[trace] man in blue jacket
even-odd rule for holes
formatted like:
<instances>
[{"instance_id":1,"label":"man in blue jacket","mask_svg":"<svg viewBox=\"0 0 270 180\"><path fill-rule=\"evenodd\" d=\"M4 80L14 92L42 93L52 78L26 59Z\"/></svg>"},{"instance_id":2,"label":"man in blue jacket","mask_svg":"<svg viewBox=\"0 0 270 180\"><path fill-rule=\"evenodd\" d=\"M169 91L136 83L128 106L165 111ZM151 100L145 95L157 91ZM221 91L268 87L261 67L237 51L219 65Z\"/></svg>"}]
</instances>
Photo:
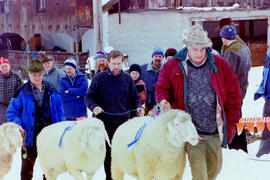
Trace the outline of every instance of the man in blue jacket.
<instances>
[{"instance_id":1,"label":"man in blue jacket","mask_svg":"<svg viewBox=\"0 0 270 180\"><path fill-rule=\"evenodd\" d=\"M86 92L88 87L88 83L86 75L77 70L77 64L74 58L70 57L64 63L65 70L66 74L66 76L61 79L59 85L58 90L61 96L64 110L64 113L67 120L76 120L76 118L83 117L87 117L87 108L84 101L84 96Z\"/></svg>"},{"instance_id":2,"label":"man in blue jacket","mask_svg":"<svg viewBox=\"0 0 270 180\"><path fill-rule=\"evenodd\" d=\"M254 100L256 100L262 97L263 97L265 101L263 111L263 117L270 117L270 71L269 73L270 67L270 48L267 52L267 54L264 60L263 77L260 86L254 95ZM270 153L270 133L268 128L267 127L267 123L265 123L265 127L262 133L262 136L259 149L256 155L258 158L263 155L266 154Z\"/></svg>"},{"instance_id":3,"label":"man in blue jacket","mask_svg":"<svg viewBox=\"0 0 270 180\"><path fill-rule=\"evenodd\" d=\"M161 48L156 47L153 52L152 55L152 60L150 63L144 64L141 67L142 72L141 77L141 79L145 82L147 91L147 98L145 104L145 114L148 114L149 110L151 110L156 103L155 90L155 84L158 80L159 73L161 69L162 63L162 61L164 57L164 53Z\"/></svg>"},{"instance_id":4,"label":"man in blue jacket","mask_svg":"<svg viewBox=\"0 0 270 180\"><path fill-rule=\"evenodd\" d=\"M46 126L56 122L65 121L65 119L61 102L61 98L58 94L53 86L49 83L43 80L44 68L41 60L37 58L33 58L30 62L27 68L29 78L28 82L19 87L16 92L14 96L11 100L6 113L7 120L10 122L13 122L21 126L20 130L23 135L26 131L25 147L27 148L22 148L22 157L21 180L28 180L32 178L33 174L33 167L37 156L36 145L36 138L40 131Z\"/></svg>"}]
</instances>

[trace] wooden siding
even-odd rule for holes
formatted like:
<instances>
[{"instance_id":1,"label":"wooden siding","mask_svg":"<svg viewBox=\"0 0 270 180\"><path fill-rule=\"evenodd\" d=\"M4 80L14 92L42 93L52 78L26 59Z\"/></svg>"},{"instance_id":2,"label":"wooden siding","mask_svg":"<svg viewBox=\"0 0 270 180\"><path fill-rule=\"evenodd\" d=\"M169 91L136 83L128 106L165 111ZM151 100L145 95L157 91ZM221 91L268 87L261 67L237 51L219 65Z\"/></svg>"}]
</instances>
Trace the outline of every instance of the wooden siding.
<instances>
[{"instance_id":1,"label":"wooden siding","mask_svg":"<svg viewBox=\"0 0 270 180\"><path fill-rule=\"evenodd\" d=\"M126 0L124 1L122 0L121 3L125 3L129 5L129 10L145 9L164 8L164 7L169 8L176 8L181 6L184 7L208 7L219 6L217 7L226 6L231 6L236 3L237 3L242 7L244 8L249 7L257 8L258 7L262 7L266 8L266 7L270 8L270 1L268 0Z\"/></svg>"},{"instance_id":2,"label":"wooden siding","mask_svg":"<svg viewBox=\"0 0 270 180\"><path fill-rule=\"evenodd\" d=\"M27 41L36 33L65 33L69 35L79 43L80 38L89 28L93 28L93 9L92 0L45 0L45 9L37 12L37 7L38 5L36 0L13 0L9 2L9 10L4 12L0 12L0 34L7 32L16 33L20 35Z\"/></svg>"},{"instance_id":3,"label":"wooden siding","mask_svg":"<svg viewBox=\"0 0 270 180\"><path fill-rule=\"evenodd\" d=\"M27 64L28 64L28 58L29 60L31 56L31 52L28 52L27 57L24 53L24 51L6 50L1 50L0 53L0 57L6 57L10 61L12 65L12 69L18 72L20 72L23 77L23 78L27 78L27 73L25 69ZM69 57L74 57L76 60L76 55L78 55L78 60L79 70L84 73L85 73L85 66L87 63L87 58L89 57L89 53L88 52L84 53L80 53L76 54L72 53L54 52L46 52L46 53L54 58L55 64L58 68L63 69L63 65L65 60ZM36 55L36 57L40 57L41 52L37 52Z\"/></svg>"}]
</instances>

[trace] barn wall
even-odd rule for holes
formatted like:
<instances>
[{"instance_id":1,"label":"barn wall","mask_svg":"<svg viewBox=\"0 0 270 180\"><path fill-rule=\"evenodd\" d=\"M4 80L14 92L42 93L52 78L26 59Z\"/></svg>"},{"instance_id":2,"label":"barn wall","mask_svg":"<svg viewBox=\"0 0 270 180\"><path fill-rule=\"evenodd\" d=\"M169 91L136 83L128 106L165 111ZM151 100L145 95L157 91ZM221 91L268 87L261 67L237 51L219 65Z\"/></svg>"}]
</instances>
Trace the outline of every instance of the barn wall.
<instances>
[{"instance_id":1,"label":"barn wall","mask_svg":"<svg viewBox=\"0 0 270 180\"><path fill-rule=\"evenodd\" d=\"M162 47L164 51L168 48L174 47L178 50L183 47L182 38L183 30L188 27L191 26L191 22L185 17L180 14L176 13L142 12L140 13L122 13L122 23L118 25L118 15L114 14L109 16L109 44L116 49L121 51L129 55L129 63L136 63L141 64L146 63L151 61L151 57L153 50L156 46Z\"/></svg>"},{"instance_id":2,"label":"barn wall","mask_svg":"<svg viewBox=\"0 0 270 180\"><path fill-rule=\"evenodd\" d=\"M91 0L67 0L63 1L57 0L46 0L45 12L37 12L37 0L17 0L15 1L9 1L9 12L0 12L0 34L6 32L15 32L20 35L26 40L27 40L36 33L65 33L71 36L72 38L77 40L82 34L90 28L93 28L93 9ZM89 26L87 27L81 27L83 26Z\"/></svg>"}]
</instances>

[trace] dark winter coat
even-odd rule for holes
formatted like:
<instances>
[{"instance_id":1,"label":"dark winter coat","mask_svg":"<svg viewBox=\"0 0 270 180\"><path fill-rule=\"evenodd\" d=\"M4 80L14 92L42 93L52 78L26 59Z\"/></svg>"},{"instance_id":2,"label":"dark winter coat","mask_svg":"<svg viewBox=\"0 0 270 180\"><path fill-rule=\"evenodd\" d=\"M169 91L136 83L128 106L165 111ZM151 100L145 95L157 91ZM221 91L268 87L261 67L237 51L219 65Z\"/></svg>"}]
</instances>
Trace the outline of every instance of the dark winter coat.
<instances>
[{"instance_id":1,"label":"dark winter coat","mask_svg":"<svg viewBox=\"0 0 270 180\"><path fill-rule=\"evenodd\" d=\"M11 70L10 74L8 76L4 76L1 72L0 75L0 103L2 103L8 105L10 101L18 87L22 85L23 84L21 75Z\"/></svg>"},{"instance_id":2,"label":"dark winter coat","mask_svg":"<svg viewBox=\"0 0 270 180\"><path fill-rule=\"evenodd\" d=\"M152 65L152 61L151 63L145 64L141 66L141 72L142 70L141 77L141 78L145 83L147 91L147 96L145 104L150 108L152 108L156 103L155 92L155 88L154 86L157 81L158 81L158 75L159 77L160 68L158 71L153 69Z\"/></svg>"},{"instance_id":3,"label":"dark winter coat","mask_svg":"<svg viewBox=\"0 0 270 180\"><path fill-rule=\"evenodd\" d=\"M43 79L50 83L54 85L55 89L58 90L58 86L61 79L62 78L66 75L65 72L55 67L52 67L52 68L49 72L48 74L44 73Z\"/></svg>"},{"instance_id":4,"label":"dark winter coat","mask_svg":"<svg viewBox=\"0 0 270 180\"><path fill-rule=\"evenodd\" d=\"M266 56L264 60L263 76L262 81L259 88L258 89L254 95L254 100L256 100L263 96L264 97L268 100L270 100L270 75L269 71L270 67L270 57Z\"/></svg>"},{"instance_id":5,"label":"dark winter coat","mask_svg":"<svg viewBox=\"0 0 270 180\"><path fill-rule=\"evenodd\" d=\"M36 109L34 97L30 82L29 80L27 83L21 86L15 94L13 98L12 98L8 107L6 115L9 122L13 122L21 126L26 132L26 136L25 145L28 146L34 146L34 142L35 122L35 116L36 118L35 111ZM56 123L61 121L65 121L65 119L62 105L61 100L61 98L54 88L51 84L43 80L43 84L47 90L49 97L50 109L51 115L51 119L52 123Z\"/></svg>"},{"instance_id":6,"label":"dark winter coat","mask_svg":"<svg viewBox=\"0 0 270 180\"><path fill-rule=\"evenodd\" d=\"M252 64L251 61L251 54L248 46L247 46L241 41L237 39L237 40L227 47L226 46L222 46L221 52L220 55L230 63L233 67L239 79L240 86L243 99L245 96L248 84L248 73L250 69Z\"/></svg>"},{"instance_id":7,"label":"dark winter coat","mask_svg":"<svg viewBox=\"0 0 270 180\"><path fill-rule=\"evenodd\" d=\"M87 116L87 108L84 101L84 96L87 90L88 86L88 82L87 78L84 74L79 71L76 71L76 75L74 81L71 80L68 75L67 75L60 80L58 91L61 96L64 109L64 113L67 120L76 120L76 118L85 116L86 118ZM68 93L64 92L68 89Z\"/></svg>"},{"instance_id":8,"label":"dark winter coat","mask_svg":"<svg viewBox=\"0 0 270 180\"><path fill-rule=\"evenodd\" d=\"M211 83L217 95L218 103L221 108L221 112L220 112L224 125L223 131L224 135L223 145L229 144L234 136L234 129L240 118L241 112L241 93L238 78L231 65L221 57L216 55L212 55L209 49L207 49L207 53L210 64L209 72L211 75ZM156 93L157 103L164 99L165 99L171 104L174 109L188 110L187 105L187 84L186 65L187 47L178 52L175 58L165 63L162 68L159 77L158 81L155 86L156 88Z\"/></svg>"},{"instance_id":9,"label":"dark winter coat","mask_svg":"<svg viewBox=\"0 0 270 180\"><path fill-rule=\"evenodd\" d=\"M136 109L141 107L140 100L134 82L130 76L130 75L122 71L116 77L111 73L109 69L98 74L93 78L90 86L85 96L85 101L88 107L92 112L96 106L103 108L104 112L113 113L124 113L130 110ZM130 113L114 116L116 115L110 115L103 113L101 113L96 117L104 121L109 121L113 124L113 121L121 121L123 122L130 118Z\"/></svg>"}]
</instances>

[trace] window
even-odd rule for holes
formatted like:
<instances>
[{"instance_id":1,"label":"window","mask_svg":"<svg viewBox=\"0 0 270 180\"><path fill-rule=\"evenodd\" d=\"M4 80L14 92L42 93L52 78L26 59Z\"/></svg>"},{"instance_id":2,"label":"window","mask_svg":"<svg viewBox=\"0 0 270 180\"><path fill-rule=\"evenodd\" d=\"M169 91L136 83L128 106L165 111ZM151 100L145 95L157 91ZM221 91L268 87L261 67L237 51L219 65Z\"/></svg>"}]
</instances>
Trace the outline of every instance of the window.
<instances>
[{"instance_id":1,"label":"window","mask_svg":"<svg viewBox=\"0 0 270 180\"><path fill-rule=\"evenodd\" d=\"M38 13L42 13L46 11L46 0L36 0L36 9Z\"/></svg>"},{"instance_id":2,"label":"window","mask_svg":"<svg viewBox=\"0 0 270 180\"><path fill-rule=\"evenodd\" d=\"M9 11L9 4L8 0L0 0L0 13L8 13Z\"/></svg>"},{"instance_id":3,"label":"window","mask_svg":"<svg viewBox=\"0 0 270 180\"><path fill-rule=\"evenodd\" d=\"M4 0L0 0L0 13L4 13L5 11L5 9Z\"/></svg>"}]
</instances>

